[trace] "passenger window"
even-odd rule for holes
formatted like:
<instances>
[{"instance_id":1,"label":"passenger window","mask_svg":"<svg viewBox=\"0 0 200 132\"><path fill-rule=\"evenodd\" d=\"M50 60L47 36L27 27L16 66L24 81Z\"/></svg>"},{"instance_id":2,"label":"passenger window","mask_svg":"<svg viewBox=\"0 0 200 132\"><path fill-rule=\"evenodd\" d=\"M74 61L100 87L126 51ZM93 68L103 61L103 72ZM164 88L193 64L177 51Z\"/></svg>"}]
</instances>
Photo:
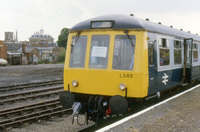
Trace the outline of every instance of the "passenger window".
<instances>
[{"instance_id":1,"label":"passenger window","mask_svg":"<svg viewBox=\"0 0 200 132\"><path fill-rule=\"evenodd\" d=\"M154 64L153 57L153 48L154 50L153 46L153 42L151 41L149 41L148 44L148 55L149 65L153 65Z\"/></svg>"},{"instance_id":2,"label":"passenger window","mask_svg":"<svg viewBox=\"0 0 200 132\"><path fill-rule=\"evenodd\" d=\"M160 58L160 66L165 66L169 65L170 61L170 53L169 46L170 48L169 44L169 40L164 38L160 38L162 39L159 39L159 50L160 54L159 52Z\"/></svg>"},{"instance_id":3,"label":"passenger window","mask_svg":"<svg viewBox=\"0 0 200 132\"><path fill-rule=\"evenodd\" d=\"M196 62L198 62L198 45L194 43L193 46L193 60L194 64Z\"/></svg>"},{"instance_id":4,"label":"passenger window","mask_svg":"<svg viewBox=\"0 0 200 132\"><path fill-rule=\"evenodd\" d=\"M182 51L181 53L182 49L181 41L174 40L174 62L175 66L177 64L182 64Z\"/></svg>"},{"instance_id":5,"label":"passenger window","mask_svg":"<svg viewBox=\"0 0 200 132\"><path fill-rule=\"evenodd\" d=\"M134 63L135 49L136 36L132 35L116 35L115 38L114 50L113 55L113 69L122 70L132 70L133 68Z\"/></svg>"},{"instance_id":6,"label":"passenger window","mask_svg":"<svg viewBox=\"0 0 200 132\"><path fill-rule=\"evenodd\" d=\"M91 44L90 57L89 68L96 69L105 69L107 68L108 60L109 45L110 41L110 36L106 35L93 35L92 38Z\"/></svg>"}]
</instances>

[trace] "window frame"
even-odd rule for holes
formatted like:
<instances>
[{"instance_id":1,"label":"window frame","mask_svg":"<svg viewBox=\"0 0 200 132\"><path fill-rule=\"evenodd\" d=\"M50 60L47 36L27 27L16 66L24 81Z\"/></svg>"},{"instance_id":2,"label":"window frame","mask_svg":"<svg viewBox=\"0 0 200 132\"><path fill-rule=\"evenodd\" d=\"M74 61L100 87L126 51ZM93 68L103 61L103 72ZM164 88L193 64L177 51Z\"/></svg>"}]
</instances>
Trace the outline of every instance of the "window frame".
<instances>
[{"instance_id":1,"label":"window frame","mask_svg":"<svg viewBox=\"0 0 200 132\"><path fill-rule=\"evenodd\" d=\"M112 70L117 71L133 71L134 69L135 62L134 64L135 61L136 49L137 35L135 34L129 34L129 36L134 36L135 40L134 47L134 52L133 57L135 57L131 59L133 59L133 62L132 69L123 69L117 68L119 69L115 68L117 69L113 68L114 60L114 52L115 48L114 50L115 46L115 40L117 36L126 36L126 34L115 34L114 36L114 40L112 41L114 41L113 45L112 49L113 47L112 60Z\"/></svg>"},{"instance_id":2,"label":"window frame","mask_svg":"<svg viewBox=\"0 0 200 132\"><path fill-rule=\"evenodd\" d=\"M163 71L175 69L183 68L184 60L184 44L183 46L184 39L182 38L177 38L170 36L161 35L157 35L156 48L157 52L156 50L157 56L156 54L157 58L156 57L157 61L156 59L157 63L157 70L158 72ZM165 66L160 66L160 52L159 43L159 39L161 39L162 38L167 39L169 40L170 56L169 54L170 60L170 64ZM177 41L181 41L181 45L182 63L180 64L174 64L174 43L175 39Z\"/></svg>"},{"instance_id":3,"label":"window frame","mask_svg":"<svg viewBox=\"0 0 200 132\"><path fill-rule=\"evenodd\" d=\"M193 47L192 60L192 64L198 64L199 62L199 47L198 43L194 42L193 43ZM194 62L194 52L196 51L197 53L197 60L198 61ZM197 48L195 48L194 44L195 46L196 44ZM195 49L196 49L196 50L195 50Z\"/></svg>"},{"instance_id":4,"label":"window frame","mask_svg":"<svg viewBox=\"0 0 200 132\"><path fill-rule=\"evenodd\" d=\"M174 39L172 40L173 42L173 65L176 66L183 65L184 61L184 48L183 41L179 39ZM181 63L175 64L175 52L174 51L178 49L175 49L175 41L179 41L181 45L181 48L177 50L181 50Z\"/></svg>"},{"instance_id":5,"label":"window frame","mask_svg":"<svg viewBox=\"0 0 200 132\"><path fill-rule=\"evenodd\" d=\"M86 43L85 43L85 54L84 54L84 62L83 62L83 66L77 67L76 66L71 66L76 64L71 64L71 60L72 59L71 56L72 55L71 52L72 52L72 48L70 44L70 53L69 53L69 64L68 64L69 68L78 68L78 69L82 69L85 68L86 64L85 62L86 62L86 57L87 57L88 36L87 35L80 35L79 37L83 36L82 37L86 37ZM73 40L73 37L78 37L76 35L71 36L71 43L72 43L72 41L75 41ZM80 38L79 38L80 39ZM78 41L77 41L78 42ZM74 47L73 47L74 48ZM74 50L74 49L73 49Z\"/></svg>"},{"instance_id":6,"label":"window frame","mask_svg":"<svg viewBox=\"0 0 200 132\"><path fill-rule=\"evenodd\" d=\"M155 64L154 55L154 41L148 41L148 60L148 65L151 66ZM152 52L151 50L152 54L151 58L152 56L151 60L152 58L152 63L150 65L150 52L149 54L150 48L152 48L153 51ZM151 44L151 47L149 47L150 46Z\"/></svg>"},{"instance_id":7,"label":"window frame","mask_svg":"<svg viewBox=\"0 0 200 132\"><path fill-rule=\"evenodd\" d=\"M161 67L169 67L171 64L171 46L170 39L165 37L159 37L158 42L158 66ZM167 49L165 50L169 50L169 57L168 55L169 59L169 64L167 65L162 65L160 64L161 62L160 58L161 60L160 51L162 49L163 50ZM162 41L164 38L166 40L166 44L165 45L166 45L164 48L164 46L161 48L160 44L161 45L163 45Z\"/></svg>"},{"instance_id":8,"label":"window frame","mask_svg":"<svg viewBox=\"0 0 200 132\"><path fill-rule=\"evenodd\" d=\"M111 44L111 35L109 34L94 34L90 36L90 42L88 43L91 43L87 46L89 46L89 51L88 64L88 68L91 70L105 70L109 68L109 57L111 45L110 42ZM106 68L96 68L90 67L91 65L91 59L92 49L91 51L92 43L92 37L95 36L108 36L109 38L109 43L107 49L107 63Z\"/></svg>"}]
</instances>

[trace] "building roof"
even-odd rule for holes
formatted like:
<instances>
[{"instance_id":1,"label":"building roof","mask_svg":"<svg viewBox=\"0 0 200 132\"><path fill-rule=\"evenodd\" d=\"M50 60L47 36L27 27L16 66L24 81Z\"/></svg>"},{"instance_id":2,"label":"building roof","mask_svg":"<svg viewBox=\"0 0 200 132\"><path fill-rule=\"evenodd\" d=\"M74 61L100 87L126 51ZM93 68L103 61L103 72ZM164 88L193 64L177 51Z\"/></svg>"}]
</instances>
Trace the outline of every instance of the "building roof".
<instances>
[{"instance_id":1,"label":"building roof","mask_svg":"<svg viewBox=\"0 0 200 132\"><path fill-rule=\"evenodd\" d=\"M25 53L31 53L32 50L36 48L38 51L37 47L33 47L28 45L25 45ZM22 52L22 46L18 51L18 52Z\"/></svg>"},{"instance_id":2,"label":"building roof","mask_svg":"<svg viewBox=\"0 0 200 132\"><path fill-rule=\"evenodd\" d=\"M155 23L145 20L140 19L133 16L123 15L104 15L106 16L101 16L86 20L77 24L70 29L70 31L71 31L90 30L91 28L91 22L111 21L113 22L112 29L139 29L148 31L158 33L166 34L175 36L180 37L188 38L192 38L196 40L200 41L200 36L193 34L169 27L159 24Z\"/></svg>"},{"instance_id":3,"label":"building roof","mask_svg":"<svg viewBox=\"0 0 200 132\"><path fill-rule=\"evenodd\" d=\"M44 50L53 50L54 47L36 47L39 51Z\"/></svg>"},{"instance_id":4,"label":"building roof","mask_svg":"<svg viewBox=\"0 0 200 132\"><path fill-rule=\"evenodd\" d=\"M12 52L17 52L22 46L22 44L6 44L7 48L7 51Z\"/></svg>"},{"instance_id":5,"label":"building roof","mask_svg":"<svg viewBox=\"0 0 200 132\"><path fill-rule=\"evenodd\" d=\"M28 39L53 39L53 37L52 36L48 34L44 34L44 30L42 29L41 28L40 32L36 32Z\"/></svg>"}]
</instances>

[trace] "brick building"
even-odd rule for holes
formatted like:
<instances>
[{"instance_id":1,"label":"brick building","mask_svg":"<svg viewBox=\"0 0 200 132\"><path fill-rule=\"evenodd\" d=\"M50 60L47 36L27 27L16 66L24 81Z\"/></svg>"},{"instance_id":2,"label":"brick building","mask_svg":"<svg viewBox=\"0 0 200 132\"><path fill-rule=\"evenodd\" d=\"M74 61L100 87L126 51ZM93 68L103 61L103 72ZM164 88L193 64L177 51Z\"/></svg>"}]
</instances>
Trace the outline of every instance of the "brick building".
<instances>
[{"instance_id":1,"label":"brick building","mask_svg":"<svg viewBox=\"0 0 200 132\"><path fill-rule=\"evenodd\" d=\"M25 63L25 59L22 60L24 62L21 64L28 64L27 63L29 64L37 64L38 62L39 55L39 51L36 47L32 47L24 44L22 46L18 51L22 52L24 57L24 59L25 57L27 61L28 62L26 63Z\"/></svg>"},{"instance_id":2,"label":"brick building","mask_svg":"<svg viewBox=\"0 0 200 132\"><path fill-rule=\"evenodd\" d=\"M0 43L0 58L7 60L7 47L1 40Z\"/></svg>"},{"instance_id":3,"label":"brick building","mask_svg":"<svg viewBox=\"0 0 200 132\"><path fill-rule=\"evenodd\" d=\"M54 38L50 35L48 34L44 34L44 30L42 29L41 28L40 32L37 32L32 35L29 39L30 45L34 47L55 47L58 45L56 44L58 43L54 42Z\"/></svg>"}]
</instances>

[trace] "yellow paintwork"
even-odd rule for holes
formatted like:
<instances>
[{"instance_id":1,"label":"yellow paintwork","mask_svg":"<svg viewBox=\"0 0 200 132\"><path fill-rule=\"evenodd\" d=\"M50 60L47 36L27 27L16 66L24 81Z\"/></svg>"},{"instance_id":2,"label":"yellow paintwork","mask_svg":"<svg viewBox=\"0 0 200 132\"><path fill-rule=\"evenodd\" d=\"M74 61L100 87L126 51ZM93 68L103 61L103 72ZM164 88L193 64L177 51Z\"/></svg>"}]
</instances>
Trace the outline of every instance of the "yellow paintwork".
<instances>
[{"instance_id":1,"label":"yellow paintwork","mask_svg":"<svg viewBox=\"0 0 200 132\"><path fill-rule=\"evenodd\" d=\"M77 93L94 94L111 96L118 95L125 96L125 91L120 90L119 86L122 82L127 88L127 97L131 97L140 98L147 96L148 92L148 80L149 82L148 75L148 52L147 39L146 41L147 36L147 32L140 30L129 30L129 35L136 35L135 58L134 63L134 67L132 71L118 70L112 70L112 64L114 45L114 41L115 35L125 35L124 30L113 30L109 29L107 30L99 30L81 31L81 35L87 35L88 37L86 53L85 66L84 68L69 68L69 63L71 48L70 43L71 45L71 40L72 36L76 36L76 32L69 33L67 51L64 69L64 89L68 91L68 83L70 86L70 91ZM108 65L107 69L89 69L89 63L91 36L94 35L110 35L110 43L108 61ZM134 76L131 78L119 78L125 74L131 74ZM74 88L71 84L73 80L78 80L78 86Z\"/></svg>"}]
</instances>

